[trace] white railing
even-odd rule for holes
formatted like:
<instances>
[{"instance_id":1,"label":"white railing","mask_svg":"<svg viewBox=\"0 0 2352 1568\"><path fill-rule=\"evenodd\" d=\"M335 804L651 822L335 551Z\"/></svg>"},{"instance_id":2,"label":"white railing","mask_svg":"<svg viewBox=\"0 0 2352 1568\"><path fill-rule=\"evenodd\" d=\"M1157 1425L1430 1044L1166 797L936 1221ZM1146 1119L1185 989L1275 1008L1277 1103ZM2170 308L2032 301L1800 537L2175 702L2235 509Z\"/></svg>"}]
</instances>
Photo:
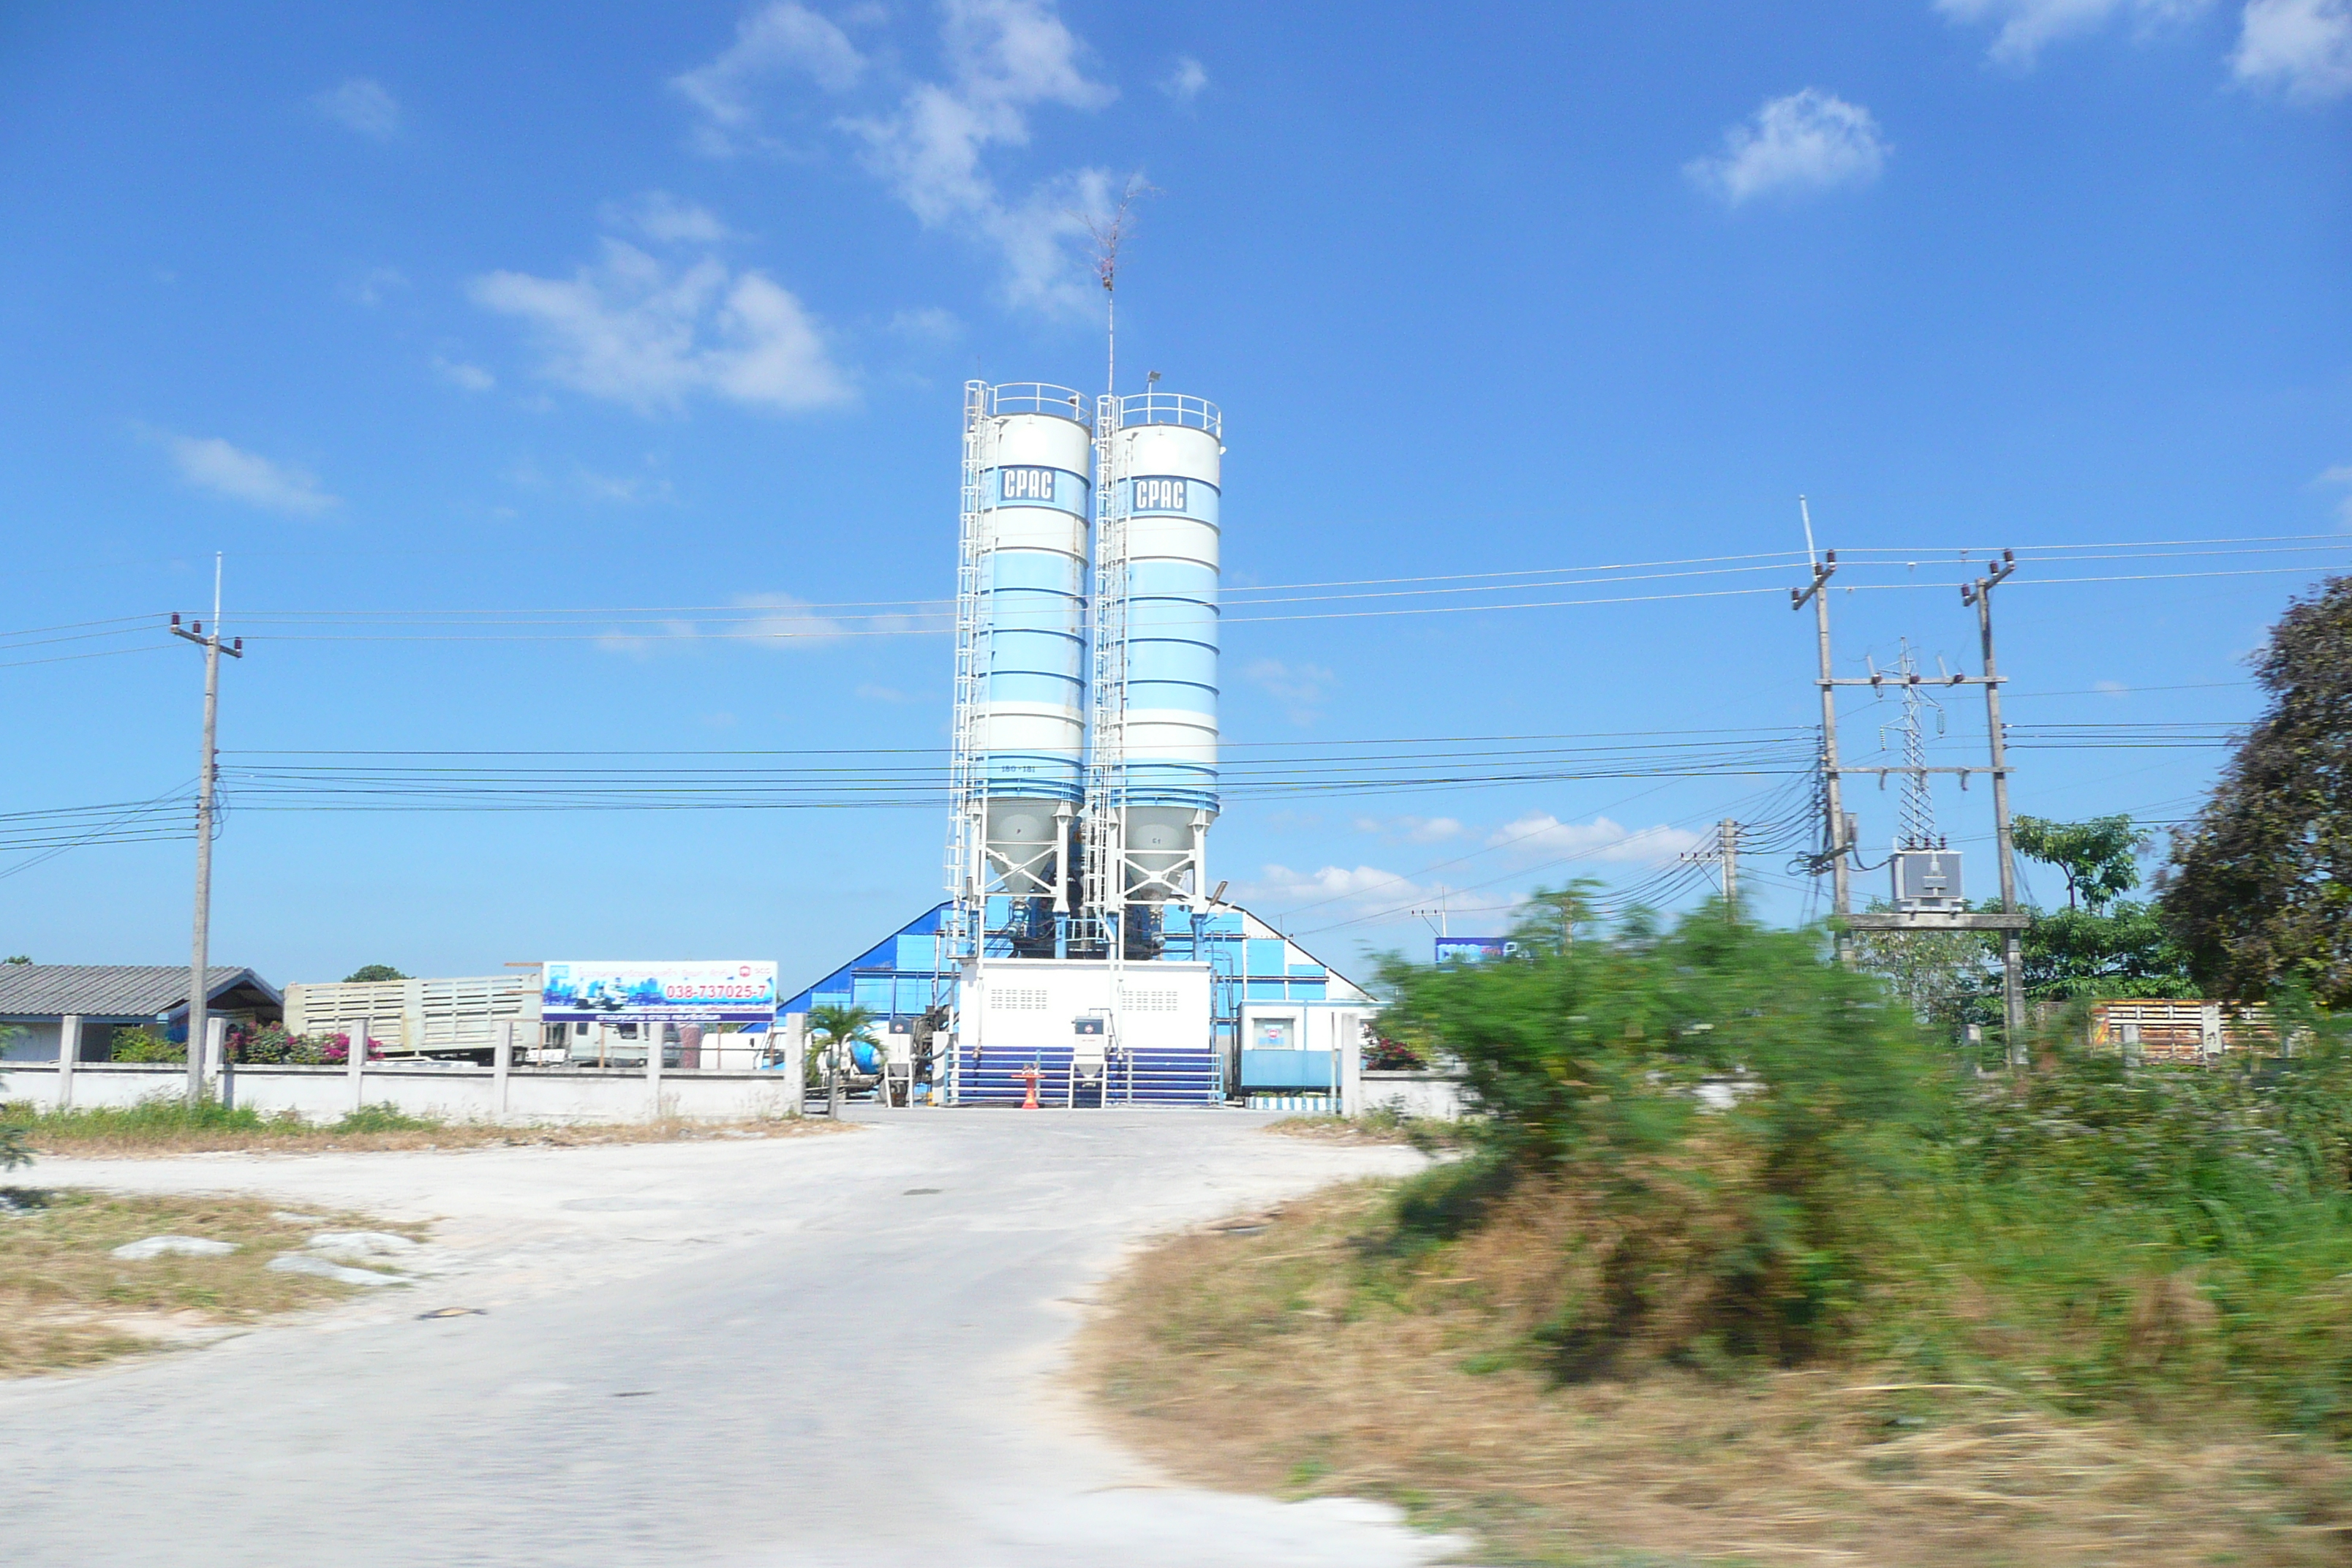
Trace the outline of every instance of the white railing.
<instances>
[{"instance_id":1,"label":"white railing","mask_svg":"<svg viewBox=\"0 0 2352 1568\"><path fill-rule=\"evenodd\" d=\"M968 384L968 388L978 388L983 395L982 415L991 416L1027 413L1056 415L1084 425L1089 422L1084 395L1073 389L1050 384L1034 383L1015 383L994 385L975 382Z\"/></svg>"},{"instance_id":2,"label":"white railing","mask_svg":"<svg viewBox=\"0 0 2352 1568\"><path fill-rule=\"evenodd\" d=\"M1119 423L1124 426L1171 425L1203 430L1222 438L1222 415L1217 405L1204 399L1178 393L1153 391L1119 399Z\"/></svg>"}]
</instances>

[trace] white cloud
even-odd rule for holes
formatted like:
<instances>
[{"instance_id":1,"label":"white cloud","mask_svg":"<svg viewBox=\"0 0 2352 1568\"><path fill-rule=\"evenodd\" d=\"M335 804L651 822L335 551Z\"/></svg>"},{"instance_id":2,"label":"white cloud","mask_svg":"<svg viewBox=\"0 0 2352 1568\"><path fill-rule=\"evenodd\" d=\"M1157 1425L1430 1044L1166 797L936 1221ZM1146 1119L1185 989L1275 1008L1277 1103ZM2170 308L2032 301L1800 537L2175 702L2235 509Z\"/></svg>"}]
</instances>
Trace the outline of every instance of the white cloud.
<instances>
[{"instance_id":1,"label":"white cloud","mask_svg":"<svg viewBox=\"0 0 2352 1568\"><path fill-rule=\"evenodd\" d=\"M314 476L299 469L275 463L218 437L168 437L168 447L182 478L190 484L225 497L268 510L299 515L316 515L339 505L339 499L322 490Z\"/></svg>"},{"instance_id":2,"label":"white cloud","mask_svg":"<svg viewBox=\"0 0 2352 1568\"><path fill-rule=\"evenodd\" d=\"M657 475L611 476L583 468L575 471L574 481L577 489L588 499L617 505L630 505L672 502L675 499L672 485L667 478Z\"/></svg>"},{"instance_id":3,"label":"white cloud","mask_svg":"<svg viewBox=\"0 0 2352 1568\"><path fill-rule=\"evenodd\" d=\"M2352 486L2352 464L2331 468L2321 474L2315 482L2323 485L2340 485ZM2352 527L2352 495L2347 495L2340 504L2339 514L2347 527Z\"/></svg>"},{"instance_id":4,"label":"white cloud","mask_svg":"<svg viewBox=\"0 0 2352 1568\"><path fill-rule=\"evenodd\" d=\"M1257 878L1239 884L1233 898L1246 907L1271 912L1299 911L1301 926L1327 925L1361 917L1381 917L1380 923L1406 923L1424 910L1433 915L1442 909L1458 930L1464 921L1486 923L1497 931L1507 927L1522 900L1517 894L1481 889L1463 891L1438 882L1424 883L1373 866L1327 865L1312 871L1300 871L1277 864L1267 864Z\"/></svg>"},{"instance_id":5,"label":"white cloud","mask_svg":"<svg viewBox=\"0 0 2352 1568\"><path fill-rule=\"evenodd\" d=\"M1810 87L1764 104L1751 121L1728 129L1721 153L1694 161L1685 166L1685 175L1734 207L1769 193L1805 191L1870 183L1880 172L1890 151L1870 110Z\"/></svg>"},{"instance_id":6,"label":"white cloud","mask_svg":"<svg viewBox=\"0 0 2352 1568\"><path fill-rule=\"evenodd\" d=\"M1507 847L1514 856L1523 858L1574 858L1610 862L1654 863L1668 861L1704 842L1699 834L1664 825L1630 830L1603 816L1585 824L1564 823L1549 813L1529 812L1492 833L1486 842L1492 847Z\"/></svg>"},{"instance_id":7,"label":"white cloud","mask_svg":"<svg viewBox=\"0 0 2352 1568\"><path fill-rule=\"evenodd\" d=\"M1356 818L1354 825L1359 831L1402 838L1416 843L1440 843L1460 837L1467 829L1458 819L1444 816L1432 817L1404 815L1387 818L1367 816Z\"/></svg>"},{"instance_id":8,"label":"white cloud","mask_svg":"<svg viewBox=\"0 0 2352 1568\"><path fill-rule=\"evenodd\" d=\"M1180 102L1191 102L1208 86L1208 75L1200 61L1190 56L1179 57L1170 76L1160 83L1160 90Z\"/></svg>"},{"instance_id":9,"label":"white cloud","mask_svg":"<svg viewBox=\"0 0 2352 1568\"><path fill-rule=\"evenodd\" d=\"M1328 865L1307 873L1276 864L1267 864L1258 878L1241 884L1235 897L1244 904L1293 905L1328 901L1342 905L1374 901L1385 905L1406 905L1434 889L1423 888L1405 876L1364 864L1352 868Z\"/></svg>"},{"instance_id":10,"label":"white cloud","mask_svg":"<svg viewBox=\"0 0 2352 1568\"><path fill-rule=\"evenodd\" d=\"M434 367L446 380L468 391L486 392L495 388L497 379L489 370L469 363L453 361L436 355L433 361Z\"/></svg>"},{"instance_id":11,"label":"white cloud","mask_svg":"<svg viewBox=\"0 0 2352 1568\"><path fill-rule=\"evenodd\" d=\"M312 105L320 112L355 132L383 142L391 141L400 132L403 116L399 101L377 81L356 77L313 97Z\"/></svg>"},{"instance_id":12,"label":"white cloud","mask_svg":"<svg viewBox=\"0 0 2352 1568\"><path fill-rule=\"evenodd\" d=\"M991 151L1029 144L1032 111L1044 106L1095 110L1115 99L1117 90L1087 75L1086 47L1059 16L1053 0L943 0L940 39L944 80L899 79L889 103L835 121L859 143L860 158L926 227L953 230L997 253L1003 268L1003 294L1014 306L1066 314L1086 308L1094 297L1072 254L1087 237L1087 219L1112 205L1113 177L1099 168L1078 168L1045 179L1024 195L1005 195L985 164ZM773 78L803 73L830 92L847 93L877 73L838 26L791 0L782 0L747 16L732 47L709 63L672 79L700 113L698 145L720 155L776 144L761 131L761 94Z\"/></svg>"},{"instance_id":13,"label":"white cloud","mask_svg":"<svg viewBox=\"0 0 2352 1568\"><path fill-rule=\"evenodd\" d=\"M887 327L892 334L918 343L940 344L950 342L961 337L963 331L962 323L952 311L937 307L897 310Z\"/></svg>"},{"instance_id":14,"label":"white cloud","mask_svg":"<svg viewBox=\"0 0 2352 1568\"><path fill-rule=\"evenodd\" d=\"M1242 668L1241 677L1285 705L1291 722L1304 726L1315 721L1318 707L1338 684L1338 676L1329 668L1307 663L1293 664L1272 658L1258 658Z\"/></svg>"},{"instance_id":15,"label":"white cloud","mask_svg":"<svg viewBox=\"0 0 2352 1568\"><path fill-rule=\"evenodd\" d=\"M2129 17L2142 33L2191 17L2206 10L2212 0L1936 0L1937 9L1958 23L1999 22L1999 29L1988 52L1997 62L2021 69L2032 68L2046 45L2098 30L2118 16Z\"/></svg>"},{"instance_id":16,"label":"white cloud","mask_svg":"<svg viewBox=\"0 0 2352 1568\"><path fill-rule=\"evenodd\" d=\"M795 296L756 270L733 273L715 257L676 268L625 242L606 239L602 262L562 279L501 270L473 280L470 294L482 307L520 319L530 328L542 353L541 374L561 384L649 412L680 407L688 395L706 394L790 412L841 403L855 395L814 323Z\"/></svg>"},{"instance_id":17,"label":"white cloud","mask_svg":"<svg viewBox=\"0 0 2352 1568\"><path fill-rule=\"evenodd\" d=\"M1030 139L1029 111L1044 104L1092 111L1112 101L1117 90L1089 79L1083 67L1084 47L1046 0L946 0L942 41L950 80L915 83L893 113L848 122L866 143L866 161L927 227L960 226L996 248L1004 267L1003 292L1010 304L1064 314L1087 308L1093 293L1071 262L1071 247L1087 237L1087 214L1105 212L1111 204L1109 173L1093 168L1072 171L1043 183L1025 198L1007 200L983 165L982 155L992 147L1026 145Z\"/></svg>"},{"instance_id":18,"label":"white cloud","mask_svg":"<svg viewBox=\"0 0 2352 1568\"><path fill-rule=\"evenodd\" d=\"M793 0L775 0L741 19L734 44L709 63L673 78L670 84L696 104L705 117L697 142L705 152L722 155L758 142L758 89L766 79L793 70L805 74L828 91L844 92L856 86L865 75L867 62L839 26Z\"/></svg>"},{"instance_id":19,"label":"white cloud","mask_svg":"<svg viewBox=\"0 0 2352 1568\"><path fill-rule=\"evenodd\" d=\"M818 647L838 641L850 633L841 622L818 613L807 601L788 594L740 595L732 602L747 614L714 618L708 623L682 618L664 619L654 629L608 633L596 640L605 650L644 657L662 648L710 641L766 643L786 647Z\"/></svg>"},{"instance_id":20,"label":"white cloud","mask_svg":"<svg viewBox=\"0 0 2352 1568\"><path fill-rule=\"evenodd\" d=\"M607 204L599 213L604 223L611 228L633 228L655 243L714 245L735 237L732 230L707 208L660 190L646 192L630 204Z\"/></svg>"},{"instance_id":21,"label":"white cloud","mask_svg":"<svg viewBox=\"0 0 2352 1568\"><path fill-rule=\"evenodd\" d=\"M391 293L410 288L410 281L399 269L386 266L372 268L347 282L342 290L345 297L358 303L371 307L378 306Z\"/></svg>"},{"instance_id":22,"label":"white cloud","mask_svg":"<svg viewBox=\"0 0 2352 1568\"><path fill-rule=\"evenodd\" d=\"M2231 57L2232 70L2241 81L2277 88L2297 101L2316 102L2352 93L2352 0L2249 0L2242 15L2241 38Z\"/></svg>"}]
</instances>

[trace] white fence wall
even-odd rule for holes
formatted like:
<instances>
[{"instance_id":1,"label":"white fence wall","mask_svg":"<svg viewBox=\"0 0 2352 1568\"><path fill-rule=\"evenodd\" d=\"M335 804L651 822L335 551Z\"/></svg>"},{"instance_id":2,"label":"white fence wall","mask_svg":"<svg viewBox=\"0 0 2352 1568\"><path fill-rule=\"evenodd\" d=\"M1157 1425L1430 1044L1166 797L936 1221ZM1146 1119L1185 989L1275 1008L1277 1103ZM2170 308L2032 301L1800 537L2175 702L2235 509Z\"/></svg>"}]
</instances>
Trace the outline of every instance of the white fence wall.
<instances>
[{"instance_id":1,"label":"white fence wall","mask_svg":"<svg viewBox=\"0 0 2352 1568\"><path fill-rule=\"evenodd\" d=\"M541 988L536 973L517 972L499 975L367 983L297 983L285 988L285 1022L289 1034L320 1035L344 1033L364 1020L370 1023L372 1037L391 1052L493 1048L499 1023L510 1020L536 1026L541 1017Z\"/></svg>"},{"instance_id":2,"label":"white fence wall","mask_svg":"<svg viewBox=\"0 0 2352 1568\"><path fill-rule=\"evenodd\" d=\"M375 1063L357 1076L343 1067L238 1067L219 1081L222 1099L268 1116L291 1111L310 1121L332 1122L360 1105L392 1107L410 1115L456 1121L521 1126L631 1122L666 1117L712 1121L774 1118L799 1114L801 1077L796 1068L749 1072L667 1071L656 1077L639 1069L520 1070L501 1075L493 1068L453 1064ZM10 1063L0 1077L0 1100L27 1101L38 1107L122 1108L153 1098L177 1098L186 1082L182 1064L80 1063L62 1082L57 1063Z\"/></svg>"},{"instance_id":3,"label":"white fence wall","mask_svg":"<svg viewBox=\"0 0 2352 1568\"><path fill-rule=\"evenodd\" d=\"M1391 1108L1408 1119L1459 1121L1465 1112L1465 1100L1460 1075L1438 1071L1363 1069L1360 1074L1361 1091L1359 1108L1350 1107L1350 1114L1362 1114Z\"/></svg>"}]
</instances>

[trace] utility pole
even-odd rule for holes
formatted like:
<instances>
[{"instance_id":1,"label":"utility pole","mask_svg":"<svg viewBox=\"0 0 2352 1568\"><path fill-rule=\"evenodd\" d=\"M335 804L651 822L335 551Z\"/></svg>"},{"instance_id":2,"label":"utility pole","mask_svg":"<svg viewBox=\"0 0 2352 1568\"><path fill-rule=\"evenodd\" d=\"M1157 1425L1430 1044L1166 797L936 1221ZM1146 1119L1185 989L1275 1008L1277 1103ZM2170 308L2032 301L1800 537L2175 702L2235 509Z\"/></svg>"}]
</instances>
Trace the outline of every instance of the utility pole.
<instances>
[{"instance_id":1,"label":"utility pole","mask_svg":"<svg viewBox=\"0 0 2352 1568\"><path fill-rule=\"evenodd\" d=\"M2014 572L2014 552L2004 549L2000 564L1987 575L1961 587L1962 602L1977 608L1980 637L1989 732L1989 759L1991 766L1999 880L2004 915L2018 916L2005 742L1991 612L1991 590ZM2005 1032L2008 1060L2012 1068L2027 1065L2020 931L2014 925L2002 931Z\"/></svg>"},{"instance_id":2,"label":"utility pole","mask_svg":"<svg viewBox=\"0 0 2352 1568\"><path fill-rule=\"evenodd\" d=\"M1998 931L2002 941L2007 1051L2012 1067L2026 1062L2020 934L2031 919L2017 908L2007 787L2008 767L1999 699L2000 676L1995 657L1989 595L1991 588L2014 573L2014 552L2004 550L1999 565L1986 576L1960 586L1963 602L1977 607L1985 673L1925 676L1908 660L1896 671L1839 679L1831 672L1826 607L1817 611L1823 714L1822 772L1841 932L1840 959L1851 963L1851 946L1843 931ZM1902 909L1855 914L1851 910L1845 858L1854 839L1842 811L1841 777L1845 774L1901 774L1916 798L1914 811L1924 812L1929 775L1957 774L1965 788L1969 774L1990 774L1993 781L2001 910L1998 912L1945 909ZM1923 750L1911 745L1901 766L1844 766L1837 760L1833 700L1838 686L1868 687L1881 693L1891 679L1906 693L1907 730L1915 734L1920 689L1929 685L1986 688L1990 732L1990 767L1928 765ZM1824 586L1836 567L1832 552L1814 566L1811 584L1791 591L1792 607L1824 597ZM1916 816L1923 836L1927 818Z\"/></svg>"},{"instance_id":3,"label":"utility pole","mask_svg":"<svg viewBox=\"0 0 2352 1568\"><path fill-rule=\"evenodd\" d=\"M1815 605L1822 719L1822 769L1823 777L1824 847L1821 859L1826 861L1832 877L1832 912L1841 923L1852 914L1848 860L1852 844L1843 804L1842 775L1836 735L1835 689L1826 587L1837 568L1834 550L1811 563L1812 581L1804 588L1791 590L1792 610L1801 609L1809 598ZM1851 942L1842 923L1837 939L1842 962L1851 957ZM1809 544L1811 537L1809 510L1801 496L1801 510L1804 511Z\"/></svg>"},{"instance_id":4,"label":"utility pole","mask_svg":"<svg viewBox=\"0 0 2352 1568\"><path fill-rule=\"evenodd\" d=\"M172 633L205 649L205 687L202 742L196 817L196 850L193 947L188 1015L186 1100L193 1109L202 1099L208 1005L208 927L216 782L216 725L220 657L242 658L242 637L225 646L220 633L222 562L216 552L213 624L208 635L202 621L184 629L175 612L172 618Z\"/></svg>"},{"instance_id":5,"label":"utility pole","mask_svg":"<svg viewBox=\"0 0 2352 1568\"><path fill-rule=\"evenodd\" d=\"M1716 844L1712 848L1686 851L1678 858L1685 863L1716 865L1718 868L1720 893L1727 919L1737 921L1738 842L1741 826L1736 820L1726 818L1717 823Z\"/></svg>"}]
</instances>

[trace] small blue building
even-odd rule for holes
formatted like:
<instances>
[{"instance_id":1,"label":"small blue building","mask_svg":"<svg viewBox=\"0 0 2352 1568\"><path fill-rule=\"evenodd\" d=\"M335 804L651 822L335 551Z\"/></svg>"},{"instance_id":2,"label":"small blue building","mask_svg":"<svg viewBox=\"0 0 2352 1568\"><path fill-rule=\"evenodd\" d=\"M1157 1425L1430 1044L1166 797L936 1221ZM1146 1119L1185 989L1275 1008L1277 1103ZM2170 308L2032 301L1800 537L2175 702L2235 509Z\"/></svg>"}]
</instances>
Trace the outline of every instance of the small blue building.
<instances>
[{"instance_id":1,"label":"small blue building","mask_svg":"<svg viewBox=\"0 0 2352 1568\"><path fill-rule=\"evenodd\" d=\"M1193 1047L1152 1051L1138 1061L1129 1086L1137 1102L1213 1104L1242 1098L1255 1102L1331 1094L1339 1084L1339 1051L1356 1049L1377 1005L1364 989L1244 909L1223 903L1195 920L1170 919L1158 960L1129 967L1129 975L1143 975L1159 964L1208 966L1208 1036ZM780 1005L786 1018L828 1005L861 1006L884 1021L885 1035L904 1035L932 1008L960 1009L957 973L941 963L939 931L948 906L943 902ZM954 1104L1015 1100L1026 1090L1021 1069L1036 1065L1050 1083L1069 1071L1069 1047L1022 1048L1013 1058L961 1049L950 1056L947 1094Z\"/></svg>"}]
</instances>

